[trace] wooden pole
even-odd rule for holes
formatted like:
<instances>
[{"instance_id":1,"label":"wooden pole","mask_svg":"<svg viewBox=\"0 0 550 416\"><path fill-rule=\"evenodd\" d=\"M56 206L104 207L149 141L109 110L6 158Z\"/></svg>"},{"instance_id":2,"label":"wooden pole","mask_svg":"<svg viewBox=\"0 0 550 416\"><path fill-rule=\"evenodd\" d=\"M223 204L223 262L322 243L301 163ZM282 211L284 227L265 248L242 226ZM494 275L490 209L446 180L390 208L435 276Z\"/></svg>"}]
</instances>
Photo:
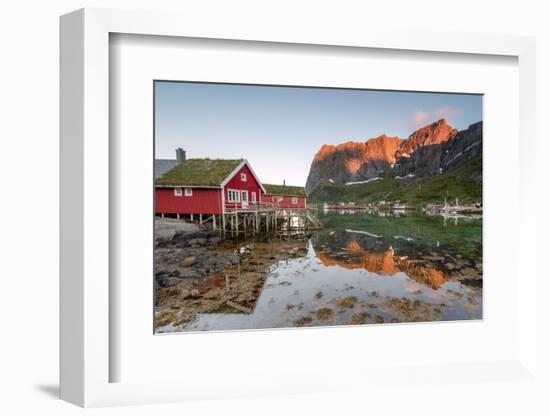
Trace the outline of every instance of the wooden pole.
<instances>
[{"instance_id":1,"label":"wooden pole","mask_svg":"<svg viewBox=\"0 0 550 416\"><path fill-rule=\"evenodd\" d=\"M199 222L202 227L203 221L202 214L203 213L199 214Z\"/></svg>"},{"instance_id":2,"label":"wooden pole","mask_svg":"<svg viewBox=\"0 0 550 416\"><path fill-rule=\"evenodd\" d=\"M291 229L291 221L290 212L291 211L287 210L287 216L288 228L289 233Z\"/></svg>"},{"instance_id":3,"label":"wooden pole","mask_svg":"<svg viewBox=\"0 0 550 416\"><path fill-rule=\"evenodd\" d=\"M216 230L217 229L216 224L216 217L214 213L213 216L213 230Z\"/></svg>"}]
</instances>

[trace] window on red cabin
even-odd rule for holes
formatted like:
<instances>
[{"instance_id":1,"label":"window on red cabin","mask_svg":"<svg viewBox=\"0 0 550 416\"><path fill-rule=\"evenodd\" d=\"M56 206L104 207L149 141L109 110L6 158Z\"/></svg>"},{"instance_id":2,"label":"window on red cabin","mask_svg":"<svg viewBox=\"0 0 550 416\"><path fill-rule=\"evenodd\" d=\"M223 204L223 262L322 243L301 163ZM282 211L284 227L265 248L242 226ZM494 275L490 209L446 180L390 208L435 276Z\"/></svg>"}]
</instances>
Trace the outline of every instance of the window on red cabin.
<instances>
[{"instance_id":1,"label":"window on red cabin","mask_svg":"<svg viewBox=\"0 0 550 416\"><path fill-rule=\"evenodd\" d=\"M246 173L241 173L241 180L242 182L246 182L247 181L247 177Z\"/></svg>"},{"instance_id":2,"label":"window on red cabin","mask_svg":"<svg viewBox=\"0 0 550 416\"><path fill-rule=\"evenodd\" d=\"M177 197L181 197L182 195L182 189L180 188L174 188L174 196Z\"/></svg>"},{"instance_id":3,"label":"window on red cabin","mask_svg":"<svg viewBox=\"0 0 550 416\"><path fill-rule=\"evenodd\" d=\"M192 196L192 188L185 188L184 193L185 191L185 196Z\"/></svg>"},{"instance_id":4,"label":"window on red cabin","mask_svg":"<svg viewBox=\"0 0 550 416\"><path fill-rule=\"evenodd\" d=\"M228 189L228 202L240 202L240 193L238 190Z\"/></svg>"},{"instance_id":5,"label":"window on red cabin","mask_svg":"<svg viewBox=\"0 0 550 416\"><path fill-rule=\"evenodd\" d=\"M292 204L297 204L298 201L297 197L292 197Z\"/></svg>"}]
</instances>

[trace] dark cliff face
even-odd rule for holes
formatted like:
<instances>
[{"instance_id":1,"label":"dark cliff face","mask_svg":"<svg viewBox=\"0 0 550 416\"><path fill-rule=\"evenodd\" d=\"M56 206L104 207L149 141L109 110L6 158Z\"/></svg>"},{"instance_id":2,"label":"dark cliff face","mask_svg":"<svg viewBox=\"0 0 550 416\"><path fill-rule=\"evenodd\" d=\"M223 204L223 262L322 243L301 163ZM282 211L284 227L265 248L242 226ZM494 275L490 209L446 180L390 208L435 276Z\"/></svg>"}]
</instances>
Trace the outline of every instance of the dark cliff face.
<instances>
[{"instance_id":1,"label":"dark cliff face","mask_svg":"<svg viewBox=\"0 0 550 416\"><path fill-rule=\"evenodd\" d=\"M324 145L315 156L311 166L306 185L306 192L311 193L319 184L327 182L338 184L343 184L351 182L361 182L376 178L396 178L408 176L427 177L441 174L460 165L466 161L482 152L482 122L475 123L466 130L459 132L447 124L445 120L440 120L414 132L405 140L394 137L383 136L363 142L347 142L336 146Z\"/></svg>"},{"instance_id":2,"label":"dark cliff face","mask_svg":"<svg viewBox=\"0 0 550 416\"><path fill-rule=\"evenodd\" d=\"M409 158L400 158L392 170L391 177L404 177L408 175L414 175L418 177L426 177L435 176L446 172L460 165L473 157L482 153L482 121L471 125L468 129L456 133L453 137L446 141L417 148Z\"/></svg>"},{"instance_id":3,"label":"dark cliff face","mask_svg":"<svg viewBox=\"0 0 550 416\"><path fill-rule=\"evenodd\" d=\"M444 172L454 168L462 164L468 160L478 155L481 155L483 151L482 134L483 129L481 120L480 122L470 125L468 129L460 132L457 136L444 150L441 163L443 171Z\"/></svg>"}]
</instances>

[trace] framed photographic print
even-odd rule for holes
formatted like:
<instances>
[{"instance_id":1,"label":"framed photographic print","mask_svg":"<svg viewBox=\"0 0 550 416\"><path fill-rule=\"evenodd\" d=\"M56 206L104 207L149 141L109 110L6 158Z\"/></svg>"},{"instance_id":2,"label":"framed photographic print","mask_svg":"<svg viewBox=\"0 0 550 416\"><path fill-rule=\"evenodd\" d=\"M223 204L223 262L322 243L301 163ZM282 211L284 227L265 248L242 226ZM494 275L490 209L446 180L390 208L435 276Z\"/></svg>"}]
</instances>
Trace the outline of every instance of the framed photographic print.
<instances>
[{"instance_id":1,"label":"framed photographic print","mask_svg":"<svg viewBox=\"0 0 550 416\"><path fill-rule=\"evenodd\" d=\"M536 289L537 274L529 246L535 240L536 218L527 211L534 201L527 148L534 139L534 42L531 38L474 34L330 31L314 26L306 33L298 27L256 26L219 20L206 27L190 16L88 9L61 17L61 397L82 407L366 389L385 395L389 384L398 391L462 381L473 388L483 382L536 385ZM490 387L486 394L498 398L499 389Z\"/></svg>"},{"instance_id":2,"label":"framed photographic print","mask_svg":"<svg viewBox=\"0 0 550 416\"><path fill-rule=\"evenodd\" d=\"M202 331L482 319L482 114L482 95L281 86L155 81L155 184L155 332Z\"/></svg>"}]
</instances>

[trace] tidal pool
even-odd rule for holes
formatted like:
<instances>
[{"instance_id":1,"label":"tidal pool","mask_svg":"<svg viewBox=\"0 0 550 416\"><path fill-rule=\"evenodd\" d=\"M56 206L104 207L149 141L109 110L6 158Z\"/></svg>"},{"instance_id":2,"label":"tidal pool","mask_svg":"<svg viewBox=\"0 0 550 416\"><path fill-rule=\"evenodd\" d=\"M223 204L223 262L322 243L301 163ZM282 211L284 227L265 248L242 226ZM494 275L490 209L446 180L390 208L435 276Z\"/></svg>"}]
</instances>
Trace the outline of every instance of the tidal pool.
<instances>
[{"instance_id":1,"label":"tidal pool","mask_svg":"<svg viewBox=\"0 0 550 416\"><path fill-rule=\"evenodd\" d=\"M268 267L263 286L249 308L242 310L232 307L209 313L198 313L181 328L166 326L159 332L253 329L337 325L352 325L409 322L421 322L482 319L482 220L474 218L447 218L417 214L398 215L375 213L324 213L320 218L325 227L305 242L307 248L300 256L278 261Z\"/></svg>"}]
</instances>

